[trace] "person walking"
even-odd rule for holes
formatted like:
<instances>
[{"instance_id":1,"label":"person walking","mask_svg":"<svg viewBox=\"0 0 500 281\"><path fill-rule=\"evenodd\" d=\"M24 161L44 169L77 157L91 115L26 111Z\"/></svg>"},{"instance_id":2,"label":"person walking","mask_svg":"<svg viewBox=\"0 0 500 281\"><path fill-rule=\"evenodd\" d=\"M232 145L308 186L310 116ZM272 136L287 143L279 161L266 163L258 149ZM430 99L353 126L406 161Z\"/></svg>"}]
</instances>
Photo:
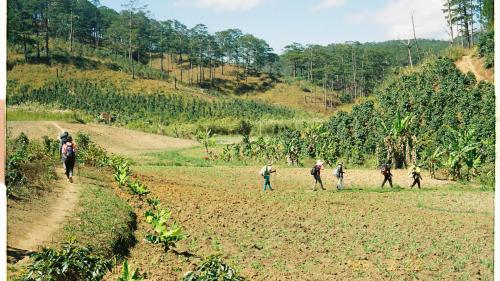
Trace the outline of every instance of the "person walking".
<instances>
[{"instance_id":1,"label":"person walking","mask_svg":"<svg viewBox=\"0 0 500 281\"><path fill-rule=\"evenodd\" d=\"M317 160L316 165L312 168L311 173L314 177L315 182L314 184L313 191L317 191L316 187L319 182L320 185L322 190L326 190L323 185L321 177L321 170L325 169L324 168L323 163L321 160Z\"/></svg>"},{"instance_id":2,"label":"person walking","mask_svg":"<svg viewBox=\"0 0 500 281\"><path fill-rule=\"evenodd\" d=\"M382 183L381 188L383 188L386 182L389 182L389 184L391 188L393 187L392 182L392 174L390 170L390 163L385 163L382 165L381 172L381 173L384 177L384 179Z\"/></svg>"},{"instance_id":3,"label":"person walking","mask_svg":"<svg viewBox=\"0 0 500 281\"><path fill-rule=\"evenodd\" d=\"M66 131L64 131L59 137L59 152L61 160L63 164L63 167L66 171L65 163L65 159L63 155L62 154L62 149L63 145L67 142L69 135L70 134Z\"/></svg>"},{"instance_id":4,"label":"person walking","mask_svg":"<svg viewBox=\"0 0 500 281\"><path fill-rule=\"evenodd\" d=\"M62 155L64 160L65 168L65 173L67 177L67 179L71 184L73 181L73 169L75 164L76 158L76 153L77 149L76 145L73 141L71 136L67 137L67 141L63 144L62 149Z\"/></svg>"},{"instance_id":5,"label":"person walking","mask_svg":"<svg viewBox=\"0 0 500 281\"><path fill-rule=\"evenodd\" d=\"M413 180L413 182L410 187L413 188L417 183L419 190L421 187L421 182L420 182L422 178L420 173L421 171L420 169L421 165L412 165L409 170L409 175Z\"/></svg>"},{"instance_id":6,"label":"person walking","mask_svg":"<svg viewBox=\"0 0 500 281\"><path fill-rule=\"evenodd\" d=\"M263 176L264 180L264 186L263 190L266 191L267 186L269 189L269 190L273 191L272 187L271 186L270 179L271 173L277 172L276 171L276 170L272 168L272 163L269 161L266 166L262 167L261 171L260 172L261 176Z\"/></svg>"},{"instance_id":7,"label":"person walking","mask_svg":"<svg viewBox=\"0 0 500 281\"><path fill-rule=\"evenodd\" d=\"M344 171L345 167L344 167L342 162L338 162L337 165L336 169L334 171L334 175L337 179L337 183L336 187L338 191L339 190L343 189Z\"/></svg>"}]
</instances>

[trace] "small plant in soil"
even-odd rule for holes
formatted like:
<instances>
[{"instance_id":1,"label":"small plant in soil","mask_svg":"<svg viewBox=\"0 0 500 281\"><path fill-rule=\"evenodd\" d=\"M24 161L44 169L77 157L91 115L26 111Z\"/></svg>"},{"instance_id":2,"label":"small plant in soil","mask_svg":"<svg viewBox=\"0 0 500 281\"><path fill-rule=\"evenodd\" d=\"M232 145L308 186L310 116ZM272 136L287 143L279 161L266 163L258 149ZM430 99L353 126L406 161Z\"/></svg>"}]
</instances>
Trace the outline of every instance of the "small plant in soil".
<instances>
[{"instance_id":1,"label":"small plant in soil","mask_svg":"<svg viewBox=\"0 0 500 281\"><path fill-rule=\"evenodd\" d=\"M171 248L175 248L175 243L182 240L186 237L182 232L181 226L174 222L170 227L166 224L172 214L167 210L163 209L161 210L153 210L155 211L148 210L145 215L146 215L146 220L153 228L155 234L149 234L145 237L148 241L154 244L163 244L165 251Z\"/></svg>"},{"instance_id":2,"label":"small plant in soil","mask_svg":"<svg viewBox=\"0 0 500 281\"><path fill-rule=\"evenodd\" d=\"M131 271L129 267L128 262L127 260L124 260L122 266L122 271L120 277L116 280L119 281L140 281L144 279L140 276L139 271L137 268L135 270Z\"/></svg>"},{"instance_id":3,"label":"small plant in soil","mask_svg":"<svg viewBox=\"0 0 500 281\"><path fill-rule=\"evenodd\" d=\"M219 255L211 255L203 261L201 265L196 268L195 271L190 271L185 273L182 280L185 281L210 281L214 280L233 281L241 281L245 280L243 277L239 276L237 271L233 268L227 264L223 262Z\"/></svg>"}]
</instances>

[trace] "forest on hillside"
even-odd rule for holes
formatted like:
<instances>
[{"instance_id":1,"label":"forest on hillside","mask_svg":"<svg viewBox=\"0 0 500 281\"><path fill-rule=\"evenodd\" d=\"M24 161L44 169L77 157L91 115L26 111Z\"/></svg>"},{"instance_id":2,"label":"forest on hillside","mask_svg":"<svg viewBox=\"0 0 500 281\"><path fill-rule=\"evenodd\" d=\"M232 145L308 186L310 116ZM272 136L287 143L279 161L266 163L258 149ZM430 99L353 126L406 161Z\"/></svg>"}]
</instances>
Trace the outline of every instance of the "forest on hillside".
<instances>
[{"instance_id":1,"label":"forest on hillside","mask_svg":"<svg viewBox=\"0 0 500 281\"><path fill-rule=\"evenodd\" d=\"M236 81L245 80L248 76L266 73L271 76L281 75L285 77L305 79L326 90L340 92L340 98L346 102L373 92L376 85L396 67L414 66L430 55L439 55L449 44L445 41L418 39L418 34L408 34L408 40L398 40L376 43L349 42L332 44L325 46L293 43L285 47L280 56L264 40L235 28L210 33L207 26L200 23L190 28L177 20L157 20L151 17L147 8L135 0L128 1L121 12L101 5L97 0L10 0L8 4L8 45L11 50L16 50L24 55L24 61L36 61L49 63L60 56L81 56L89 47L102 56L113 57L118 61L127 60L128 66L120 68L134 76L146 76L139 70L155 60L160 60L159 67L162 74L155 77L167 77L191 84L203 85L207 80L209 87L214 85L214 80L225 74L233 75ZM483 33L487 15L488 1L463 1L449 0L445 5L445 16L450 16L452 29L462 32L449 40L457 43L467 41L470 46L479 39L478 35ZM171 74L176 66L181 70L175 77ZM224 68L229 64L237 68Z\"/></svg>"}]
</instances>

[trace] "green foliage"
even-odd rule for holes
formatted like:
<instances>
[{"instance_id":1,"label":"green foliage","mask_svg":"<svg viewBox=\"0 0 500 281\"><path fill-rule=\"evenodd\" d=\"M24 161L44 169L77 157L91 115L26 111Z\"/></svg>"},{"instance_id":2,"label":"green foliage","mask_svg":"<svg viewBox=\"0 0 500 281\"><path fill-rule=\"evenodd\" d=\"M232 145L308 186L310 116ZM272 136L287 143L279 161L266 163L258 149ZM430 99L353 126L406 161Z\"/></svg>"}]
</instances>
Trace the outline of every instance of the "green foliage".
<instances>
[{"instance_id":1,"label":"green foliage","mask_svg":"<svg viewBox=\"0 0 500 281\"><path fill-rule=\"evenodd\" d=\"M71 242L64 245L61 250L57 250L48 248L44 248L39 252L32 255L31 257L34 261L33 264L29 265L27 274L21 280L25 281L38 280L84 280L93 281L102 280L104 276L111 268L111 263L98 256L92 254L92 249L78 246L75 243Z\"/></svg>"},{"instance_id":2,"label":"green foliage","mask_svg":"<svg viewBox=\"0 0 500 281\"><path fill-rule=\"evenodd\" d=\"M140 276L138 268L132 271L129 268L128 261L126 260L124 260L122 265L122 269L120 277L116 280L119 281L140 281L144 279L141 277Z\"/></svg>"},{"instance_id":3,"label":"green foliage","mask_svg":"<svg viewBox=\"0 0 500 281\"><path fill-rule=\"evenodd\" d=\"M162 244L166 252L169 248L175 248L176 242L182 240L186 237L182 232L181 226L179 226L175 221L172 225L168 226L167 223L171 215L171 212L165 209L155 209L146 211L145 216L146 218L146 222L150 224L153 228L154 233L146 235L146 239L150 242L154 244Z\"/></svg>"},{"instance_id":4,"label":"green foliage","mask_svg":"<svg viewBox=\"0 0 500 281\"><path fill-rule=\"evenodd\" d=\"M212 132L209 128L205 128L205 130L198 130L196 134L196 140L202 144L205 149L206 155L207 155L207 159L213 159L215 156L212 151L209 150L209 148L214 146L215 144L214 134Z\"/></svg>"},{"instance_id":5,"label":"green foliage","mask_svg":"<svg viewBox=\"0 0 500 281\"><path fill-rule=\"evenodd\" d=\"M114 178L120 187L124 187L127 185L129 178L131 174L130 168L129 161L125 160L123 160L120 158L115 158L115 159L111 161L111 165L114 171Z\"/></svg>"},{"instance_id":6,"label":"green foliage","mask_svg":"<svg viewBox=\"0 0 500 281\"><path fill-rule=\"evenodd\" d=\"M440 58L427 61L423 65L394 76L377 90L377 103L369 101L354 105L351 112L337 112L327 123L306 125L300 130L286 128L277 136L252 142L247 138L241 143L228 146L222 150L221 159L228 161L233 158L276 159L287 160L290 165L298 165L303 158L322 159L331 166L338 158L352 164L361 165L374 156L378 159L378 164L391 159L398 168L417 162L426 163L433 177L438 168L446 167L454 179L468 179L481 174L481 165L494 162L495 119L491 114L494 110L494 85L483 82L478 83L473 76L462 74L450 59ZM456 135L467 134L467 141L460 141Z\"/></svg>"},{"instance_id":7,"label":"green foliage","mask_svg":"<svg viewBox=\"0 0 500 281\"><path fill-rule=\"evenodd\" d=\"M102 82L101 84L83 80L60 80L53 82L49 82L43 87L29 91L15 92L9 92L8 106L12 106L35 101L42 104L54 104L63 109L77 109L96 116L99 112L108 112L117 117L116 124L121 125L139 125L145 128L153 127L158 128L159 125L168 125L173 122L194 122L207 119L219 119L229 117L237 119L248 119L253 120L265 117L283 119L295 116L295 111L282 107L274 106L252 101L235 98L221 98L213 101L192 97L186 97L179 95L166 95L158 93L150 95L123 93L110 84ZM76 94L67 94L72 91Z\"/></svg>"},{"instance_id":8,"label":"green foliage","mask_svg":"<svg viewBox=\"0 0 500 281\"><path fill-rule=\"evenodd\" d=\"M241 281L246 280L239 275L237 271L230 266L223 262L220 256L216 255L211 255L204 260L201 265L198 266L195 271L190 271L185 273L182 280L185 281Z\"/></svg>"},{"instance_id":9,"label":"green foliage","mask_svg":"<svg viewBox=\"0 0 500 281\"><path fill-rule=\"evenodd\" d=\"M487 68L490 68L494 67L494 53L495 43L494 34L494 30L492 29L481 34L479 40L478 48L478 52L480 56L485 58L484 66Z\"/></svg>"},{"instance_id":10,"label":"green foliage","mask_svg":"<svg viewBox=\"0 0 500 281\"><path fill-rule=\"evenodd\" d=\"M25 133L21 133L18 137L14 138L7 136L7 141L6 150L7 154L6 165L6 173L5 177L7 189L7 195L12 196L16 194L16 191L22 187L26 187L39 185L40 181L44 182L55 177L55 173L53 163L56 156L59 156L57 152L58 148L58 144L56 140L51 140L45 137L41 140L30 140Z\"/></svg>"},{"instance_id":11,"label":"green foliage","mask_svg":"<svg viewBox=\"0 0 500 281\"><path fill-rule=\"evenodd\" d=\"M144 198L142 197L150 193L146 185L138 180L135 181L131 182L128 183L129 192L133 195L138 195L140 199Z\"/></svg>"}]
</instances>

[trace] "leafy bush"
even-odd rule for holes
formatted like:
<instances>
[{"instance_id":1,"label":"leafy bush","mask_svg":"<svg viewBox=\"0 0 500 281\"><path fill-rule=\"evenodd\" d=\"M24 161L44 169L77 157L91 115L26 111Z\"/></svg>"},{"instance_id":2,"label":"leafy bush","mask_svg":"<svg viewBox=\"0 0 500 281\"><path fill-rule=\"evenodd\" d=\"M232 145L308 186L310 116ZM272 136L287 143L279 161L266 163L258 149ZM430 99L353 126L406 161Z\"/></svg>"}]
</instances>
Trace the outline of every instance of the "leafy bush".
<instances>
[{"instance_id":1,"label":"leafy bush","mask_svg":"<svg viewBox=\"0 0 500 281\"><path fill-rule=\"evenodd\" d=\"M102 280L104 276L111 268L111 262L105 260L100 257L93 254L91 248L79 247L75 243L71 242L64 245L62 250L58 250L47 248L42 249L41 252L35 253L30 257L34 260L33 264L29 265L27 274L20 280L27 281L41 280L39 281L52 280L60 281L67 280L80 280L93 281Z\"/></svg>"},{"instance_id":2,"label":"leafy bush","mask_svg":"<svg viewBox=\"0 0 500 281\"><path fill-rule=\"evenodd\" d=\"M184 274L182 281L241 281L246 279L238 275L237 271L222 261L219 255L212 255L205 259L200 266L197 267L195 271L190 271Z\"/></svg>"},{"instance_id":3,"label":"leafy bush","mask_svg":"<svg viewBox=\"0 0 500 281\"><path fill-rule=\"evenodd\" d=\"M490 30L485 32L481 35L479 39L478 50L480 56L485 58L485 66L486 68L490 68L494 67L494 49L495 45L494 36L494 30Z\"/></svg>"},{"instance_id":4,"label":"leafy bush","mask_svg":"<svg viewBox=\"0 0 500 281\"><path fill-rule=\"evenodd\" d=\"M141 200L142 198L142 197L150 193L146 185L138 180L131 182L128 183L129 192L133 195L138 195Z\"/></svg>"}]
</instances>

